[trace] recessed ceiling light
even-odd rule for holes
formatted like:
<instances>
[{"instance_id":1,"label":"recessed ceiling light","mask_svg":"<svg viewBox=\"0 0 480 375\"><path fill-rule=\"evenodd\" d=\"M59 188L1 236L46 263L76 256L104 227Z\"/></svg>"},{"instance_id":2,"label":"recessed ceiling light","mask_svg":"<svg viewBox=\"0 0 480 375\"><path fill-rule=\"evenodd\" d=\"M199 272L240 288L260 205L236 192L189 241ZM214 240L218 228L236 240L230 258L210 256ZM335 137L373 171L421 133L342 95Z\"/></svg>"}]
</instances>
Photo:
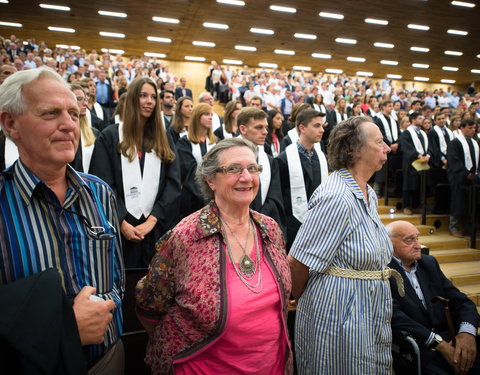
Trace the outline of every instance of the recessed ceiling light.
<instances>
[{"instance_id":1,"label":"recessed ceiling light","mask_svg":"<svg viewBox=\"0 0 480 375\"><path fill-rule=\"evenodd\" d=\"M119 54L124 54L125 52L124 50L116 49L112 49L102 48L101 51L105 53L110 52L108 53Z\"/></svg>"},{"instance_id":2,"label":"recessed ceiling light","mask_svg":"<svg viewBox=\"0 0 480 375\"><path fill-rule=\"evenodd\" d=\"M289 50L276 49L275 48L274 53L278 54L291 55L295 55L295 51Z\"/></svg>"},{"instance_id":3,"label":"recessed ceiling light","mask_svg":"<svg viewBox=\"0 0 480 375\"><path fill-rule=\"evenodd\" d=\"M411 47L410 48L411 51L420 52L429 52L430 48L420 47L413 46Z\"/></svg>"},{"instance_id":4,"label":"recessed ceiling light","mask_svg":"<svg viewBox=\"0 0 480 375\"><path fill-rule=\"evenodd\" d=\"M104 16L108 16L120 18L126 18L127 16L127 14L122 12L116 12L100 10L99 9L98 14Z\"/></svg>"},{"instance_id":5,"label":"recessed ceiling light","mask_svg":"<svg viewBox=\"0 0 480 375\"><path fill-rule=\"evenodd\" d=\"M251 29L250 27L250 32L255 33L263 34L268 35L273 35L274 33L274 31L269 29L260 28L252 27Z\"/></svg>"},{"instance_id":6,"label":"recessed ceiling light","mask_svg":"<svg viewBox=\"0 0 480 375\"><path fill-rule=\"evenodd\" d=\"M252 46L236 45L235 44L235 49L244 51L248 51L253 52L257 50L257 48Z\"/></svg>"},{"instance_id":7,"label":"recessed ceiling light","mask_svg":"<svg viewBox=\"0 0 480 375\"><path fill-rule=\"evenodd\" d=\"M223 63L226 64L238 65L242 65L244 63L240 60L228 59L223 59Z\"/></svg>"},{"instance_id":8,"label":"recessed ceiling light","mask_svg":"<svg viewBox=\"0 0 480 375\"><path fill-rule=\"evenodd\" d=\"M151 57L165 58L166 56L166 54L162 53L146 52L144 52L144 56Z\"/></svg>"},{"instance_id":9,"label":"recessed ceiling light","mask_svg":"<svg viewBox=\"0 0 480 375\"><path fill-rule=\"evenodd\" d=\"M326 18L337 19L341 20L344 19L344 15L342 14L327 12L321 12L320 11L319 16Z\"/></svg>"},{"instance_id":10,"label":"recessed ceiling light","mask_svg":"<svg viewBox=\"0 0 480 375\"><path fill-rule=\"evenodd\" d=\"M459 35L464 36L468 35L468 32L466 31L453 29L449 29L448 31L447 29L447 33L455 35Z\"/></svg>"},{"instance_id":11,"label":"recessed ceiling light","mask_svg":"<svg viewBox=\"0 0 480 375\"><path fill-rule=\"evenodd\" d=\"M398 61L388 60L381 60L380 63L386 65L390 65L394 66L398 65Z\"/></svg>"},{"instance_id":12,"label":"recessed ceiling light","mask_svg":"<svg viewBox=\"0 0 480 375\"><path fill-rule=\"evenodd\" d=\"M444 83L454 84L456 81L451 79L441 79L441 82Z\"/></svg>"},{"instance_id":13,"label":"recessed ceiling light","mask_svg":"<svg viewBox=\"0 0 480 375\"><path fill-rule=\"evenodd\" d=\"M427 31L431 28L429 26L425 25L412 24L408 24L407 28L418 30Z\"/></svg>"},{"instance_id":14,"label":"recessed ceiling light","mask_svg":"<svg viewBox=\"0 0 480 375\"><path fill-rule=\"evenodd\" d=\"M347 56L347 60L353 62L365 62L366 60L365 58L361 57L353 57L349 56L348 58Z\"/></svg>"},{"instance_id":15,"label":"recessed ceiling light","mask_svg":"<svg viewBox=\"0 0 480 375\"><path fill-rule=\"evenodd\" d=\"M56 27L52 26L48 26L48 30L53 31L61 32L74 33L75 31L75 29L71 28Z\"/></svg>"},{"instance_id":16,"label":"recessed ceiling light","mask_svg":"<svg viewBox=\"0 0 480 375\"><path fill-rule=\"evenodd\" d=\"M480 54L479 54L475 57L480 58Z\"/></svg>"},{"instance_id":17,"label":"recessed ceiling light","mask_svg":"<svg viewBox=\"0 0 480 375\"><path fill-rule=\"evenodd\" d=\"M312 34L296 33L295 32L294 37L302 39L316 40L317 38L317 36Z\"/></svg>"},{"instance_id":18,"label":"recessed ceiling light","mask_svg":"<svg viewBox=\"0 0 480 375\"><path fill-rule=\"evenodd\" d=\"M389 22L386 20L377 19L371 18L366 18L365 21L366 23L382 25L388 25Z\"/></svg>"},{"instance_id":19,"label":"recessed ceiling light","mask_svg":"<svg viewBox=\"0 0 480 375\"><path fill-rule=\"evenodd\" d=\"M185 60L193 61L197 61L202 62L206 60L204 57L189 56L185 56Z\"/></svg>"},{"instance_id":20,"label":"recessed ceiling light","mask_svg":"<svg viewBox=\"0 0 480 375\"><path fill-rule=\"evenodd\" d=\"M412 67L416 68L427 69L429 68L429 65L428 64L414 63L413 62Z\"/></svg>"},{"instance_id":21,"label":"recessed ceiling light","mask_svg":"<svg viewBox=\"0 0 480 375\"><path fill-rule=\"evenodd\" d=\"M125 34L121 33L119 33L109 32L101 31L100 30L99 35L106 37L121 38L125 38Z\"/></svg>"},{"instance_id":22,"label":"recessed ceiling light","mask_svg":"<svg viewBox=\"0 0 480 375\"><path fill-rule=\"evenodd\" d=\"M296 9L291 7L280 6L276 5L270 5L270 9L274 11L284 12L289 13L296 13Z\"/></svg>"},{"instance_id":23,"label":"recessed ceiling light","mask_svg":"<svg viewBox=\"0 0 480 375\"><path fill-rule=\"evenodd\" d=\"M480 74L480 70L478 69L472 69L471 72L476 74Z\"/></svg>"},{"instance_id":24,"label":"recessed ceiling light","mask_svg":"<svg viewBox=\"0 0 480 375\"><path fill-rule=\"evenodd\" d=\"M24 26L20 23L10 22L0 21L0 26L17 27L21 27Z\"/></svg>"},{"instance_id":25,"label":"recessed ceiling light","mask_svg":"<svg viewBox=\"0 0 480 375\"><path fill-rule=\"evenodd\" d=\"M73 50L79 50L80 48L80 46L72 45L69 47Z\"/></svg>"},{"instance_id":26,"label":"recessed ceiling light","mask_svg":"<svg viewBox=\"0 0 480 375\"><path fill-rule=\"evenodd\" d=\"M311 67L305 66L293 66L293 70L307 71L311 71Z\"/></svg>"},{"instance_id":27,"label":"recessed ceiling light","mask_svg":"<svg viewBox=\"0 0 480 375\"><path fill-rule=\"evenodd\" d=\"M389 43L375 42L374 45L375 47L382 48L394 48L394 44Z\"/></svg>"},{"instance_id":28,"label":"recessed ceiling light","mask_svg":"<svg viewBox=\"0 0 480 375\"><path fill-rule=\"evenodd\" d=\"M69 45L61 44L56 44L56 47L59 48L65 49L69 49L70 47Z\"/></svg>"},{"instance_id":29,"label":"recessed ceiling light","mask_svg":"<svg viewBox=\"0 0 480 375\"><path fill-rule=\"evenodd\" d=\"M325 59L331 59L332 56L330 54L318 53L312 53L312 57L316 58Z\"/></svg>"},{"instance_id":30,"label":"recessed ceiling light","mask_svg":"<svg viewBox=\"0 0 480 375\"><path fill-rule=\"evenodd\" d=\"M3 3L8 4L10 2L7 0L0 0L0 3Z\"/></svg>"},{"instance_id":31,"label":"recessed ceiling light","mask_svg":"<svg viewBox=\"0 0 480 375\"><path fill-rule=\"evenodd\" d=\"M197 41L193 41L192 44L196 46L213 47L215 47L215 43L211 42Z\"/></svg>"},{"instance_id":32,"label":"recessed ceiling light","mask_svg":"<svg viewBox=\"0 0 480 375\"><path fill-rule=\"evenodd\" d=\"M427 77L414 77L414 80L417 81L429 81L429 78Z\"/></svg>"},{"instance_id":33,"label":"recessed ceiling light","mask_svg":"<svg viewBox=\"0 0 480 375\"><path fill-rule=\"evenodd\" d=\"M40 7L46 9L54 10L65 11L70 11L71 8L67 6L63 6L48 4L39 4Z\"/></svg>"},{"instance_id":34,"label":"recessed ceiling light","mask_svg":"<svg viewBox=\"0 0 480 375\"><path fill-rule=\"evenodd\" d=\"M227 4L227 5L244 6L245 4L245 2L244 1L236 0L217 0L218 3Z\"/></svg>"},{"instance_id":35,"label":"recessed ceiling light","mask_svg":"<svg viewBox=\"0 0 480 375\"><path fill-rule=\"evenodd\" d=\"M351 44L356 44L357 42L358 41L354 39L342 38L337 38L334 40L338 43Z\"/></svg>"},{"instance_id":36,"label":"recessed ceiling light","mask_svg":"<svg viewBox=\"0 0 480 375\"><path fill-rule=\"evenodd\" d=\"M212 28L225 30L229 28L229 26L225 24L215 23L208 22L204 22L203 25L204 27L208 28Z\"/></svg>"},{"instance_id":37,"label":"recessed ceiling light","mask_svg":"<svg viewBox=\"0 0 480 375\"><path fill-rule=\"evenodd\" d=\"M164 23L177 24L181 22L177 19L164 17L159 17L154 16L152 19L153 21L158 22Z\"/></svg>"},{"instance_id":38,"label":"recessed ceiling light","mask_svg":"<svg viewBox=\"0 0 480 375\"><path fill-rule=\"evenodd\" d=\"M387 74L387 77L393 79L401 79L402 77L402 75L394 74Z\"/></svg>"},{"instance_id":39,"label":"recessed ceiling light","mask_svg":"<svg viewBox=\"0 0 480 375\"><path fill-rule=\"evenodd\" d=\"M463 54L463 52L457 51L446 50L445 52L444 50L444 54L448 55L457 56L462 56Z\"/></svg>"},{"instance_id":40,"label":"recessed ceiling light","mask_svg":"<svg viewBox=\"0 0 480 375\"><path fill-rule=\"evenodd\" d=\"M338 74L342 74L343 72L344 71L340 69L336 69L329 68L325 69L325 72L329 73Z\"/></svg>"},{"instance_id":41,"label":"recessed ceiling light","mask_svg":"<svg viewBox=\"0 0 480 375\"><path fill-rule=\"evenodd\" d=\"M468 2L458 1L452 1L451 3L452 5L465 7L472 8L476 6L476 4Z\"/></svg>"},{"instance_id":42,"label":"recessed ceiling light","mask_svg":"<svg viewBox=\"0 0 480 375\"><path fill-rule=\"evenodd\" d=\"M278 65L274 63L268 63L260 62L259 65L261 67L268 68L272 68L274 69L278 67Z\"/></svg>"},{"instance_id":43,"label":"recessed ceiling light","mask_svg":"<svg viewBox=\"0 0 480 375\"><path fill-rule=\"evenodd\" d=\"M155 42L167 43L171 43L172 40L168 38L160 37L151 36L147 36L147 40Z\"/></svg>"},{"instance_id":44,"label":"recessed ceiling light","mask_svg":"<svg viewBox=\"0 0 480 375\"><path fill-rule=\"evenodd\" d=\"M364 72L360 71L355 73L359 76L373 76L373 73L371 72Z\"/></svg>"},{"instance_id":45,"label":"recessed ceiling light","mask_svg":"<svg viewBox=\"0 0 480 375\"><path fill-rule=\"evenodd\" d=\"M460 69L457 67L443 66L442 69L446 71L457 71Z\"/></svg>"}]
</instances>

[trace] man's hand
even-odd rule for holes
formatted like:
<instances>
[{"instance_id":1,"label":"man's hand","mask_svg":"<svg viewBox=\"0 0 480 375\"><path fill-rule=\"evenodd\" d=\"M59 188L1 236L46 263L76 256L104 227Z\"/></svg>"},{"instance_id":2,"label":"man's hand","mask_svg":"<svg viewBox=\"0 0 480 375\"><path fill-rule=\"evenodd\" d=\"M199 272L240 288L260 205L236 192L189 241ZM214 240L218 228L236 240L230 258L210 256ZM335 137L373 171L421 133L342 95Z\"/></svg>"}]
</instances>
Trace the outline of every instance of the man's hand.
<instances>
[{"instance_id":1,"label":"man's hand","mask_svg":"<svg viewBox=\"0 0 480 375\"><path fill-rule=\"evenodd\" d=\"M90 286L85 286L75 298L74 301L73 308L82 345L99 344L104 341L104 336L113 317L111 311L115 309L115 305L113 301L109 300L98 302L90 300L90 296L95 293L96 289Z\"/></svg>"},{"instance_id":2,"label":"man's hand","mask_svg":"<svg viewBox=\"0 0 480 375\"><path fill-rule=\"evenodd\" d=\"M144 223L140 224L135 227L136 231L143 237L144 237L153 230L157 222L157 220L154 216L150 215Z\"/></svg>"},{"instance_id":3,"label":"man's hand","mask_svg":"<svg viewBox=\"0 0 480 375\"><path fill-rule=\"evenodd\" d=\"M134 242L138 242L143 241L144 237L140 231L135 227L124 220L123 220L121 224L121 231L125 238L130 241Z\"/></svg>"},{"instance_id":4,"label":"man's hand","mask_svg":"<svg viewBox=\"0 0 480 375\"><path fill-rule=\"evenodd\" d=\"M443 341L437 345L436 350L441 353L450 365L455 371L456 374L457 372L458 367L456 365L454 361L454 355L455 349L451 343L452 342L446 342L445 340Z\"/></svg>"},{"instance_id":5,"label":"man's hand","mask_svg":"<svg viewBox=\"0 0 480 375\"><path fill-rule=\"evenodd\" d=\"M389 146L390 148L392 153L396 153L398 149L399 146L398 143L393 143Z\"/></svg>"},{"instance_id":6,"label":"man's hand","mask_svg":"<svg viewBox=\"0 0 480 375\"><path fill-rule=\"evenodd\" d=\"M476 355L476 341L474 336L468 333L459 333L456 337L456 344L453 358L454 362L458 367L461 374L466 373L471 369L475 361Z\"/></svg>"}]
</instances>

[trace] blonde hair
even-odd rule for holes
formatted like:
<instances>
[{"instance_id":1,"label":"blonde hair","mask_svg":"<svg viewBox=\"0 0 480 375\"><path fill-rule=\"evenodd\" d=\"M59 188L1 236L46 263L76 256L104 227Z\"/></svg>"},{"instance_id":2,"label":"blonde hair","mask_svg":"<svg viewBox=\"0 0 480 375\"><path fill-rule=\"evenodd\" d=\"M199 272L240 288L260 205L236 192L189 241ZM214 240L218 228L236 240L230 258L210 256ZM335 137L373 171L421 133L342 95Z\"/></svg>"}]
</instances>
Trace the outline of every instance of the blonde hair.
<instances>
[{"instance_id":1,"label":"blonde hair","mask_svg":"<svg viewBox=\"0 0 480 375\"><path fill-rule=\"evenodd\" d=\"M87 117L86 115L80 115L80 130L83 137L84 142L83 146L89 146L95 143L96 138L94 133L91 127L88 122ZM82 91L85 95L86 96L84 88L79 84L77 83L73 83L69 85L72 92L76 90Z\"/></svg>"},{"instance_id":2,"label":"blonde hair","mask_svg":"<svg viewBox=\"0 0 480 375\"><path fill-rule=\"evenodd\" d=\"M200 103L194 107L188 128L188 134L189 140L193 143L201 143L201 140L199 136L200 120L201 116L207 113L211 113L213 109L209 104L204 103ZM212 144L216 142L216 138L211 127L207 131L208 144Z\"/></svg>"}]
</instances>

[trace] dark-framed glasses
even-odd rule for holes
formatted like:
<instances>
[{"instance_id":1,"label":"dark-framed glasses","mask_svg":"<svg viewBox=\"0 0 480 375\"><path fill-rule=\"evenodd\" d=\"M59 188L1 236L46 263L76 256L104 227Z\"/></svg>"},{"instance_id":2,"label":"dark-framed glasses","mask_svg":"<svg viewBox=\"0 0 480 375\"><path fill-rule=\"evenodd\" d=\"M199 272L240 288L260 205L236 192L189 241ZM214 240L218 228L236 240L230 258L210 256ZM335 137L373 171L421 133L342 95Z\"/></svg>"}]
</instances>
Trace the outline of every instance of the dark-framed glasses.
<instances>
[{"instance_id":1,"label":"dark-framed glasses","mask_svg":"<svg viewBox=\"0 0 480 375\"><path fill-rule=\"evenodd\" d=\"M243 173L244 169L246 169L247 170L249 174L256 175L260 174L263 170L263 166L261 165L256 164L252 164L245 166L244 166L240 164L231 164L226 166L217 168L216 172L220 172L225 174L228 175L239 175Z\"/></svg>"}]
</instances>

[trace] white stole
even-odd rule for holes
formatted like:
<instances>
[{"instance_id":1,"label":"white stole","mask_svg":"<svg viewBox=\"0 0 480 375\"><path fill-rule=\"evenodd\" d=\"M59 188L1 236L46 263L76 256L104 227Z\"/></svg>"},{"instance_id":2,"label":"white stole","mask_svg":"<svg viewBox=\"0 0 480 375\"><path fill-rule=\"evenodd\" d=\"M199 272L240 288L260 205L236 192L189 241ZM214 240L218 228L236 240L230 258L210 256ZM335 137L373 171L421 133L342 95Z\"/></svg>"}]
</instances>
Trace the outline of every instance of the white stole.
<instances>
[{"instance_id":1,"label":"white stole","mask_svg":"<svg viewBox=\"0 0 480 375\"><path fill-rule=\"evenodd\" d=\"M101 106L98 102L95 102L93 106L94 111L98 118L99 117L103 122L104 118L104 115L103 110Z\"/></svg>"},{"instance_id":2,"label":"white stole","mask_svg":"<svg viewBox=\"0 0 480 375\"><path fill-rule=\"evenodd\" d=\"M114 123L116 124L121 122L120 117L119 113L118 115L117 113L114 117Z\"/></svg>"},{"instance_id":3,"label":"white stole","mask_svg":"<svg viewBox=\"0 0 480 375\"><path fill-rule=\"evenodd\" d=\"M397 124L392 115L389 116L390 122L391 120L391 124L392 132L391 130L387 120L386 119L384 114L380 113L377 117L380 119L383 125L385 132L387 140L391 143L397 142L398 138L398 131Z\"/></svg>"},{"instance_id":4,"label":"white stole","mask_svg":"<svg viewBox=\"0 0 480 375\"><path fill-rule=\"evenodd\" d=\"M198 165L201 163L203 157L201 153L201 147L199 143L193 143L191 140L190 142L192 149L192 154ZM212 148L214 147L216 143L208 144L209 140L207 138L206 144L206 148L207 152Z\"/></svg>"},{"instance_id":5,"label":"white stole","mask_svg":"<svg viewBox=\"0 0 480 375\"><path fill-rule=\"evenodd\" d=\"M261 191L261 202L263 207L269 190L271 179L271 169L269 160L262 144L261 146L257 146L258 154L258 164L263 165L263 170L260 175Z\"/></svg>"},{"instance_id":6,"label":"white stole","mask_svg":"<svg viewBox=\"0 0 480 375\"><path fill-rule=\"evenodd\" d=\"M303 223L308 207L308 203L304 178L297 144L296 142L286 147L285 151L286 153L289 175L292 211L293 215L299 222ZM328 166L326 158L324 154L321 150L320 143L318 142L313 146L319 158L321 177L321 183L325 182L328 176Z\"/></svg>"},{"instance_id":7,"label":"white stole","mask_svg":"<svg viewBox=\"0 0 480 375\"><path fill-rule=\"evenodd\" d=\"M336 120L336 124L338 124L342 121L347 119L348 117L347 113L341 114L336 110L335 109Z\"/></svg>"},{"instance_id":8,"label":"white stole","mask_svg":"<svg viewBox=\"0 0 480 375\"><path fill-rule=\"evenodd\" d=\"M89 127L92 127L92 121L91 116L92 116L91 112L87 107L86 112L86 116L85 116Z\"/></svg>"},{"instance_id":9,"label":"white stole","mask_svg":"<svg viewBox=\"0 0 480 375\"><path fill-rule=\"evenodd\" d=\"M447 143L446 143L444 135L442 131L442 128L437 125L436 124L433 128L433 129L437 134L439 139L440 149L442 154L446 156L447 150ZM451 142L454 138L452 131L445 126L444 127L446 131L449 139Z\"/></svg>"},{"instance_id":10,"label":"white stole","mask_svg":"<svg viewBox=\"0 0 480 375\"><path fill-rule=\"evenodd\" d=\"M212 130L214 131L221 126L221 124L219 116L215 113L213 113L212 124Z\"/></svg>"},{"instance_id":11,"label":"white stole","mask_svg":"<svg viewBox=\"0 0 480 375\"><path fill-rule=\"evenodd\" d=\"M127 157L121 154L122 180L123 184L125 203L128 212L138 220L143 214L146 218L150 215L157 195L160 181L161 169L162 165L161 161L153 151L145 154L144 169L143 177L140 168L140 161L136 151L133 161L130 162ZM120 122L119 129L119 142L123 141L123 122Z\"/></svg>"},{"instance_id":12,"label":"white stole","mask_svg":"<svg viewBox=\"0 0 480 375\"><path fill-rule=\"evenodd\" d=\"M409 131L416 150L419 154L423 155L427 153L428 147L428 139L426 133L422 130L420 128L420 133L424 140L425 148L425 150L424 150L417 133L416 130L417 129L415 125L410 125L407 129L407 131Z\"/></svg>"},{"instance_id":13,"label":"white stole","mask_svg":"<svg viewBox=\"0 0 480 375\"><path fill-rule=\"evenodd\" d=\"M88 146L85 146L85 140L83 134L81 134L82 150L82 164L83 172L85 173L89 173L89 169L92 155L93 154L94 146L95 142Z\"/></svg>"},{"instance_id":14,"label":"white stole","mask_svg":"<svg viewBox=\"0 0 480 375\"><path fill-rule=\"evenodd\" d=\"M313 106L313 107L315 110L325 114L327 113L326 108L323 104L317 105L319 104L314 103Z\"/></svg>"},{"instance_id":15,"label":"white stole","mask_svg":"<svg viewBox=\"0 0 480 375\"><path fill-rule=\"evenodd\" d=\"M233 137L233 134L230 133L226 130L225 125L221 125L223 132L224 139L231 138Z\"/></svg>"},{"instance_id":16,"label":"white stole","mask_svg":"<svg viewBox=\"0 0 480 375\"><path fill-rule=\"evenodd\" d=\"M299 138L299 134L296 127L290 129L287 134L292 142L292 143L296 143L296 142Z\"/></svg>"},{"instance_id":17,"label":"white stole","mask_svg":"<svg viewBox=\"0 0 480 375\"><path fill-rule=\"evenodd\" d=\"M468 171L470 171L471 170L473 166L473 162L471 158L470 149L468 145L467 141L463 133L460 133L457 137L461 143L463 148L465 160L465 166ZM472 140L472 143L474 147L475 159L475 165L478 166L479 160L479 147L476 141Z\"/></svg>"},{"instance_id":18,"label":"white stole","mask_svg":"<svg viewBox=\"0 0 480 375\"><path fill-rule=\"evenodd\" d=\"M10 138L6 137L5 142L5 168L9 167L19 158L19 154L17 146L15 144Z\"/></svg>"}]
</instances>

